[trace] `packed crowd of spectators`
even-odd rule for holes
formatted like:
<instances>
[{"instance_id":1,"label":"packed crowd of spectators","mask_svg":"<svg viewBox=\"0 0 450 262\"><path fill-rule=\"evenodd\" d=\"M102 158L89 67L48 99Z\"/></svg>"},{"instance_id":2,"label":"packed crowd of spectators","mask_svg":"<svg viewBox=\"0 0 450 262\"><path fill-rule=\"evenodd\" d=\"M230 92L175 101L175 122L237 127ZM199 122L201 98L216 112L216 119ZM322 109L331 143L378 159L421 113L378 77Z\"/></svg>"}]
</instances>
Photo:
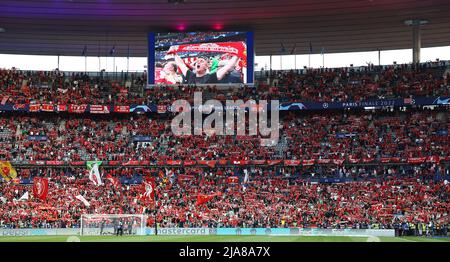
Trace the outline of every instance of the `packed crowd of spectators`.
<instances>
[{"instance_id":1,"label":"packed crowd of spectators","mask_svg":"<svg viewBox=\"0 0 450 262\"><path fill-rule=\"evenodd\" d=\"M448 231L450 204L450 185L442 179L436 180L434 174L435 167L424 165L415 167L407 166L353 166L341 169L347 182L337 183L318 183L314 174L335 174L336 168L320 168L316 167L289 169L273 167L222 168L150 168L140 169L126 168L102 168L104 186L94 186L82 169L74 168L26 168L19 170L27 178L44 175L50 179L48 198L44 201L32 198L26 201L17 201L26 191L31 192L31 185L13 184L0 184L0 196L7 200L4 204L0 202L0 227L17 228L40 227L49 228L56 227L79 228L81 214L140 214L144 213L148 215L147 226L154 226L155 219L160 227L237 227L254 228L258 227L351 228L396 228L403 234L412 234L411 229L424 233L446 235ZM156 178L157 184L156 194L157 204L141 198L143 190L141 185L123 183L124 179L131 176L147 177L152 176ZM121 179L122 183L117 188L108 180L104 178L107 174ZM73 196L82 194L91 206L85 205ZM205 203L199 204L198 195L213 196Z\"/></svg>"},{"instance_id":2,"label":"packed crowd of spectators","mask_svg":"<svg viewBox=\"0 0 450 262\"><path fill-rule=\"evenodd\" d=\"M54 160L63 162L96 160L126 162L132 160L147 161L153 166L159 161L178 160L293 160L362 158L372 160L387 158L450 157L449 111L441 107L434 110L420 109L361 111L337 111L283 112L280 119L280 137L276 146L262 147L260 136L175 136L170 128L171 118L163 115L95 115L0 113L0 161L10 161L15 165L20 179L28 183L0 182L0 228L29 228L80 227L80 214L149 214L147 226L157 223L163 227L307 227L332 228L395 228L399 234L448 234L450 193L448 163L356 165L346 161L338 165L236 167L148 167L143 168L100 166L104 185L94 187L83 167L26 167L31 161ZM284 101L358 101L366 99L418 96L450 96L449 74L444 74L445 66L423 67L413 69L402 66L390 66L381 68L309 70L305 72L269 72L259 80L255 88L241 87L230 90L220 90L216 87L169 87L161 86L146 90L142 89L146 82L145 75L133 75L130 84L101 77L88 77L83 74L67 74L60 72L23 72L16 70L0 70L0 103L102 104L169 104L176 99L192 99L194 90L202 90L207 99L280 99ZM32 188L31 179L37 176L50 178L48 198L44 201L33 198L25 201L17 200ZM151 176L157 179L157 207L142 198L142 180ZM121 178L118 188L106 176ZM339 183L324 183L323 178L337 178ZM76 195L82 195L91 204L87 207ZM198 196L207 196L206 203L198 204Z\"/></svg>"},{"instance_id":3,"label":"packed crowd of spectators","mask_svg":"<svg viewBox=\"0 0 450 262\"><path fill-rule=\"evenodd\" d=\"M0 69L0 100L4 104L8 103L19 104L24 104L45 103L57 105L58 104L96 104L107 105L112 104L119 105L142 104L146 101L140 93L131 92L131 86L138 86L141 90L146 81L145 74L131 74L127 81L121 80L108 79L100 74L99 76L91 77L83 73L69 73L58 71L22 71L14 69L8 70Z\"/></svg>"},{"instance_id":4,"label":"packed crowd of spectators","mask_svg":"<svg viewBox=\"0 0 450 262\"><path fill-rule=\"evenodd\" d=\"M89 77L83 73L71 74L58 71L48 72L25 72L17 70L0 70L0 101L17 104L26 103L77 104L112 104L116 105L147 104L155 103L161 105L170 105L175 99L185 99L192 100L194 91L202 91L205 98L213 98L221 100L230 99L245 99L265 100L277 99L284 102L301 101L333 102L354 101L389 98L407 98L411 96L450 96L450 74L446 70L446 66L424 66L414 69L404 66L366 67L356 69L352 68L325 69L281 71L269 71L261 72L256 82L256 87L240 86L224 89L213 85L205 87L187 86L159 86L146 89L146 74L132 74L130 79L112 79L101 76Z\"/></svg>"}]
</instances>

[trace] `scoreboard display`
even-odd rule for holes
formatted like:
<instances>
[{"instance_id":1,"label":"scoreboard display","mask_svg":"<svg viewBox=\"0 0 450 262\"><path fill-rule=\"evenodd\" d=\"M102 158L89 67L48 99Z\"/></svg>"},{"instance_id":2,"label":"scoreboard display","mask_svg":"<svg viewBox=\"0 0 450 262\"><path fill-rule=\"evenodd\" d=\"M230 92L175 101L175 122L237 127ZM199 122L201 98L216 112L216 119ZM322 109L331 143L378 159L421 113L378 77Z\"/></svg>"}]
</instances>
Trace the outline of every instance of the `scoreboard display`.
<instances>
[{"instance_id":1,"label":"scoreboard display","mask_svg":"<svg viewBox=\"0 0 450 262\"><path fill-rule=\"evenodd\" d=\"M218 85L243 84L252 85L254 82L254 63L253 32L176 32L172 33L150 33L148 37L149 56L148 57L148 86L161 85L194 85L198 86L207 85Z\"/></svg>"}]
</instances>

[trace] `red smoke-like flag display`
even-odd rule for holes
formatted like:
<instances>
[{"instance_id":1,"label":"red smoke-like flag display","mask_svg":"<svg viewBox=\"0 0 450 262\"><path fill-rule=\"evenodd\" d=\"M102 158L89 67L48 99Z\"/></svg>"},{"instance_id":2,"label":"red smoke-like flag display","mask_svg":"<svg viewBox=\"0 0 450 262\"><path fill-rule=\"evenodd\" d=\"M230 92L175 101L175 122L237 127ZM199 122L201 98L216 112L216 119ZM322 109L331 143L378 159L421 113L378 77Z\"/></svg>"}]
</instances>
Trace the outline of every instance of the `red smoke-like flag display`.
<instances>
[{"instance_id":1,"label":"red smoke-like flag display","mask_svg":"<svg viewBox=\"0 0 450 262\"><path fill-rule=\"evenodd\" d=\"M114 177L109 174L107 174L106 177L107 180L110 181L115 188L119 188L121 184L120 180L116 177Z\"/></svg>"},{"instance_id":2,"label":"red smoke-like flag display","mask_svg":"<svg viewBox=\"0 0 450 262\"><path fill-rule=\"evenodd\" d=\"M176 46L171 47L171 48L167 54L171 54L179 52L206 52L225 53L238 56L241 59L245 61L247 56L246 51L246 46L245 42L217 42L215 43L211 43L189 44L184 44Z\"/></svg>"},{"instance_id":3,"label":"red smoke-like flag display","mask_svg":"<svg viewBox=\"0 0 450 262\"><path fill-rule=\"evenodd\" d=\"M208 195L204 194L201 194L197 195L197 201L196 205L201 205L206 203L213 199L216 196L220 196L223 194L220 192L217 193Z\"/></svg>"},{"instance_id":4,"label":"red smoke-like flag display","mask_svg":"<svg viewBox=\"0 0 450 262\"><path fill-rule=\"evenodd\" d=\"M48 179L46 178L35 177L34 180L33 189L33 193L34 197L42 200L46 200L48 192Z\"/></svg>"}]
</instances>

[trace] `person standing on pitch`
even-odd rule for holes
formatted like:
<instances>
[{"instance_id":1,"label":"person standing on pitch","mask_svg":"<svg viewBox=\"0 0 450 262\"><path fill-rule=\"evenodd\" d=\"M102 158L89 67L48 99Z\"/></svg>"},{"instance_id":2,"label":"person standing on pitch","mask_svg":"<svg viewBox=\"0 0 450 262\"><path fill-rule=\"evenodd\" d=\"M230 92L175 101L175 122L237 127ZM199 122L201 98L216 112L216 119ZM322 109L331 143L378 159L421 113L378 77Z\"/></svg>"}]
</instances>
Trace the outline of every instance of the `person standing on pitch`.
<instances>
[{"instance_id":1,"label":"person standing on pitch","mask_svg":"<svg viewBox=\"0 0 450 262\"><path fill-rule=\"evenodd\" d=\"M117 232L117 236L119 236L119 233L121 237L123 234L123 224L121 220L118 225Z\"/></svg>"}]
</instances>

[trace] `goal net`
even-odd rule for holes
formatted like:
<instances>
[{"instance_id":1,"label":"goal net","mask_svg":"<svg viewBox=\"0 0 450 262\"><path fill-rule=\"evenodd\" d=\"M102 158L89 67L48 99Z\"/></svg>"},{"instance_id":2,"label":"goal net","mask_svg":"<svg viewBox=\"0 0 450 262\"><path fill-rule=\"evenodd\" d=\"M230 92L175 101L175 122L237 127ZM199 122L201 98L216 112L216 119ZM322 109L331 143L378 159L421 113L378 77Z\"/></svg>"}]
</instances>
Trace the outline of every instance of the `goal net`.
<instances>
[{"instance_id":1,"label":"goal net","mask_svg":"<svg viewBox=\"0 0 450 262\"><path fill-rule=\"evenodd\" d=\"M145 235L146 223L147 219L145 215L139 214L134 215L130 214L84 214L81 216L80 235L124 235Z\"/></svg>"}]
</instances>

